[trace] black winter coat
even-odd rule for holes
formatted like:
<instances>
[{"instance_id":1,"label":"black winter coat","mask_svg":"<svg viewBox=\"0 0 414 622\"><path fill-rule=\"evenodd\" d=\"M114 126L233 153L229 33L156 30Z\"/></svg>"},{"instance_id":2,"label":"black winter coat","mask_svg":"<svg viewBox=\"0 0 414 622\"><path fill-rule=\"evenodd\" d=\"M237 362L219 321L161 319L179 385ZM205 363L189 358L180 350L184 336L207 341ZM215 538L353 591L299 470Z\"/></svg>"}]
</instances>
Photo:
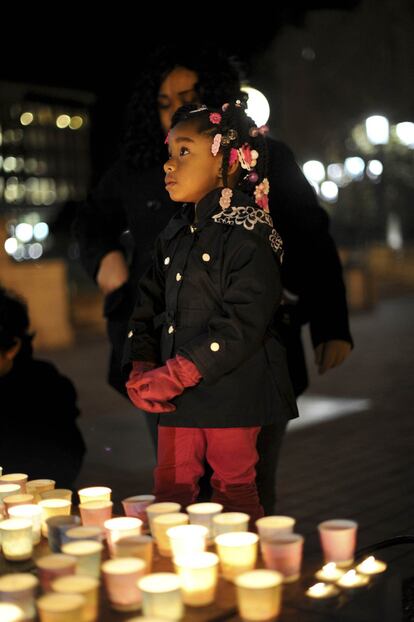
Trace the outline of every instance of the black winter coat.
<instances>
[{"instance_id":1,"label":"black winter coat","mask_svg":"<svg viewBox=\"0 0 414 622\"><path fill-rule=\"evenodd\" d=\"M346 299L341 267L335 245L329 231L329 220L325 211L318 205L314 191L304 177L288 147L280 142L269 139L269 177L270 184L269 205L272 219L284 242L284 260L281 270L283 287L297 296L298 305L280 305L277 320L278 331L286 345L289 369L296 396L307 387L307 375L301 337L301 325L309 323L314 346L331 339L342 339L352 343L349 327ZM101 258L112 250L126 250L125 240L133 243L130 258L130 279L128 283L108 296L105 301L104 312L108 320L108 330L113 349L109 381L118 390L123 391L125 378L121 374L121 362L128 321L133 308L137 282L150 264L155 239L167 224L177 207L170 199L164 187L164 173L161 166L139 173L120 160L103 178L79 212L76 225L82 262L91 277L95 279Z\"/></svg>"},{"instance_id":2,"label":"black winter coat","mask_svg":"<svg viewBox=\"0 0 414 622\"><path fill-rule=\"evenodd\" d=\"M196 207L197 224L194 224L194 205L185 205L173 218L157 240L153 265L140 282L138 301L132 317L128 339L127 356L131 360L152 361L158 366L178 353L194 362L202 376L201 382L173 400L177 411L160 415L160 425L187 427L228 427L261 426L297 416L296 402L289 378L284 348L272 334L271 330L282 293L279 265L281 241L273 227L270 216L253 204L249 197L236 190L233 194L231 206L224 210L219 204L221 188L208 194Z\"/></svg>"}]
</instances>

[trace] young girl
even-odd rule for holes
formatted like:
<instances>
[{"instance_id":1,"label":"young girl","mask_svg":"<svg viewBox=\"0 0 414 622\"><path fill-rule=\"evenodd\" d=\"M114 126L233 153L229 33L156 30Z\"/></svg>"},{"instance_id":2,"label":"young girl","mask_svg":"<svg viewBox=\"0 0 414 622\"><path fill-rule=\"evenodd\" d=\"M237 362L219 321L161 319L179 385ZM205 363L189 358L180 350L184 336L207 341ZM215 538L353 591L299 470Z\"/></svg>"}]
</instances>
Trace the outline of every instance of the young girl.
<instances>
[{"instance_id":1,"label":"young girl","mask_svg":"<svg viewBox=\"0 0 414 622\"><path fill-rule=\"evenodd\" d=\"M172 200L186 203L172 219L157 241L153 266L140 283L139 302L134 311L128 336L128 356L134 367L126 387L131 400L140 409L159 415L158 461L154 476L157 501L174 500L185 506L196 500L205 457L212 468L213 500L223 504L226 511L245 511L255 520L263 514L255 485L256 442L260 427L297 416L296 405L287 370L284 349L272 332L272 322L281 297L280 264L283 246L268 212L265 145L262 128L258 129L246 115L240 101L219 110L186 106L177 110L167 139L170 157L164 166L166 188Z\"/></svg>"}]
</instances>

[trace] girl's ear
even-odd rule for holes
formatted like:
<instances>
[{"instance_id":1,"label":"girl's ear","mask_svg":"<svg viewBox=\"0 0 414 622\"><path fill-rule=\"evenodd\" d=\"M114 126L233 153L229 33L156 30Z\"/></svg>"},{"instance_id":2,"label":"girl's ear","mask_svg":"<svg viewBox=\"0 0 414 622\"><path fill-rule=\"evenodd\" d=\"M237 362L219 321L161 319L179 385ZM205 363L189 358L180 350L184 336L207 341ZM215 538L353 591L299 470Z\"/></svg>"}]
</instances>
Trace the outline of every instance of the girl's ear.
<instances>
[{"instance_id":1,"label":"girl's ear","mask_svg":"<svg viewBox=\"0 0 414 622\"><path fill-rule=\"evenodd\" d=\"M234 175L238 170L240 166L240 163L238 159L236 159L228 168L228 175Z\"/></svg>"},{"instance_id":2,"label":"girl's ear","mask_svg":"<svg viewBox=\"0 0 414 622\"><path fill-rule=\"evenodd\" d=\"M17 355L20 350L22 345L22 341L20 338L16 337L15 339L15 343L11 348L6 351L5 356L9 361L13 361L14 359Z\"/></svg>"}]
</instances>

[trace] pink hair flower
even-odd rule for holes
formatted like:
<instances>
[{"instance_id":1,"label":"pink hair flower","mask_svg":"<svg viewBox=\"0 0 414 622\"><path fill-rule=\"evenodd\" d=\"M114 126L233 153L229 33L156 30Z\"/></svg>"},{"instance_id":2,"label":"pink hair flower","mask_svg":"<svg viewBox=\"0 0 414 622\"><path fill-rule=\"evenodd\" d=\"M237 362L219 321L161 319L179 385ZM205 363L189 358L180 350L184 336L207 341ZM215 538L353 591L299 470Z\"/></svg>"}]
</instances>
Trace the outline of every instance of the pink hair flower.
<instances>
[{"instance_id":1,"label":"pink hair flower","mask_svg":"<svg viewBox=\"0 0 414 622\"><path fill-rule=\"evenodd\" d=\"M164 143L164 144L168 144L169 142L169 138L170 130L169 130L165 138Z\"/></svg>"},{"instance_id":2,"label":"pink hair flower","mask_svg":"<svg viewBox=\"0 0 414 622\"><path fill-rule=\"evenodd\" d=\"M220 148L222 134L218 133L214 136L213 142L211 147L211 151L214 157L215 156L216 156Z\"/></svg>"},{"instance_id":3,"label":"pink hair flower","mask_svg":"<svg viewBox=\"0 0 414 622\"><path fill-rule=\"evenodd\" d=\"M230 152L229 163L230 166L236 161L238 160L238 151L236 148L232 148Z\"/></svg>"},{"instance_id":4,"label":"pink hair flower","mask_svg":"<svg viewBox=\"0 0 414 622\"><path fill-rule=\"evenodd\" d=\"M209 119L212 124L218 124L221 122L222 118L221 114L216 112L214 112L209 114Z\"/></svg>"}]
</instances>

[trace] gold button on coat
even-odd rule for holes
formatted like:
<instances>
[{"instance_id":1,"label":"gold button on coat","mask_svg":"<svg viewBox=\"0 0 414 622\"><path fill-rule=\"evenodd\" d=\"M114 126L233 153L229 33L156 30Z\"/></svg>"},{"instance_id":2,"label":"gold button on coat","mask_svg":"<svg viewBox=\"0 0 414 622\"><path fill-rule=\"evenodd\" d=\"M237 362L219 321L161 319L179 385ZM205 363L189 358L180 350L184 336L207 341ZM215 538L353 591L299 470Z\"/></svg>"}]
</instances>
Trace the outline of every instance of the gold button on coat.
<instances>
[{"instance_id":1,"label":"gold button on coat","mask_svg":"<svg viewBox=\"0 0 414 622\"><path fill-rule=\"evenodd\" d=\"M181 280L182 279L182 275L178 272L176 275L176 280L177 282Z\"/></svg>"},{"instance_id":2,"label":"gold button on coat","mask_svg":"<svg viewBox=\"0 0 414 622\"><path fill-rule=\"evenodd\" d=\"M220 347L219 343L215 342L213 342L210 344L210 348L213 352L217 352L220 348Z\"/></svg>"},{"instance_id":3,"label":"gold button on coat","mask_svg":"<svg viewBox=\"0 0 414 622\"><path fill-rule=\"evenodd\" d=\"M205 262L209 262L211 258L209 254L207 253L203 253L202 258L203 261Z\"/></svg>"},{"instance_id":4,"label":"gold button on coat","mask_svg":"<svg viewBox=\"0 0 414 622\"><path fill-rule=\"evenodd\" d=\"M164 265L169 265L170 261L170 257L166 257L164 260Z\"/></svg>"},{"instance_id":5,"label":"gold button on coat","mask_svg":"<svg viewBox=\"0 0 414 622\"><path fill-rule=\"evenodd\" d=\"M170 334L174 332L174 326L172 325L171 324L168 328L168 333Z\"/></svg>"},{"instance_id":6,"label":"gold button on coat","mask_svg":"<svg viewBox=\"0 0 414 622\"><path fill-rule=\"evenodd\" d=\"M134 334L132 330L131 329L128 333L128 338L132 338L133 334Z\"/></svg>"}]
</instances>

